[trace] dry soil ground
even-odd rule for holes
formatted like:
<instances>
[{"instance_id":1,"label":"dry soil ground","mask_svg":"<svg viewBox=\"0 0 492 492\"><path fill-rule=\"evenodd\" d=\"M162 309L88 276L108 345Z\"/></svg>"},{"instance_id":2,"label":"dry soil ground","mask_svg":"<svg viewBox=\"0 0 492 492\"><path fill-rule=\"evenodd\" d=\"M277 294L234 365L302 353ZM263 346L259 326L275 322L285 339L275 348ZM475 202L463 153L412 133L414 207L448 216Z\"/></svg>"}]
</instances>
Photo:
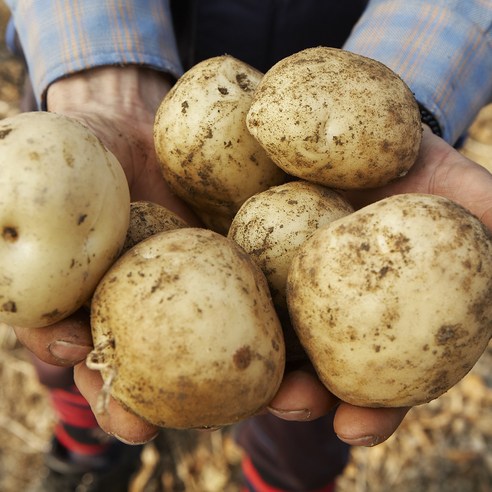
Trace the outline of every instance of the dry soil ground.
<instances>
[{"instance_id":1,"label":"dry soil ground","mask_svg":"<svg viewBox=\"0 0 492 492\"><path fill-rule=\"evenodd\" d=\"M397 432L386 442L374 448L353 449L350 463L337 485L337 492L383 492L396 490L403 492L492 492L492 349L488 349L472 372L446 394L432 403L413 409ZM39 476L43 453L47 448L53 422L53 416L44 389L39 384L23 348L18 345L10 329L0 326L0 492L20 492ZM204 433L166 431L153 443L146 447L141 470L132 487L132 492L168 491L211 492L235 492L240 489L238 484L240 452L231 440L229 430L220 432ZM0 41L0 118L17 113L24 72L21 64L10 56ZM492 108L486 108L474 127L463 151L477 160L485 163L492 160ZM0 0L0 35L2 40L7 10Z\"/></svg>"}]
</instances>

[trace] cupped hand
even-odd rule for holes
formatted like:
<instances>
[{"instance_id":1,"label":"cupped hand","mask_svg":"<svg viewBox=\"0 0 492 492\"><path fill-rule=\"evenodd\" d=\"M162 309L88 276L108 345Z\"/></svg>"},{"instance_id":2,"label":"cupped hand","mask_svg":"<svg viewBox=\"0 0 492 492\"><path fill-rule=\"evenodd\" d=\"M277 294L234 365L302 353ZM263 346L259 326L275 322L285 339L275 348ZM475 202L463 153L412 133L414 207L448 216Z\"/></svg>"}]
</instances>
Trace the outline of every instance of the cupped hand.
<instances>
[{"instance_id":1,"label":"cupped hand","mask_svg":"<svg viewBox=\"0 0 492 492\"><path fill-rule=\"evenodd\" d=\"M412 192L434 194L449 198L467 209L476 216L492 231L492 175L481 166L466 158L451 146L424 127L423 139L419 156L415 164L406 176L381 188L348 194L349 199L358 208L391 195ZM281 386L269 409L274 414L287 420L313 420L325 414L336 405L334 424L335 431L342 440L353 445L372 446L384 441L396 431L409 409L405 408L361 408L340 401L328 392L316 376L311 367L303 367L287 373Z\"/></svg>"},{"instance_id":2,"label":"cupped hand","mask_svg":"<svg viewBox=\"0 0 492 492\"><path fill-rule=\"evenodd\" d=\"M153 127L156 110L171 86L167 76L151 70L134 66L106 67L92 69L56 82L48 88L47 101L48 110L67 115L80 121L88 127L118 159L124 170L129 184L132 201L147 200L164 205L192 224L198 224L197 219L183 202L171 190L162 176L155 153L153 139Z\"/></svg>"},{"instance_id":3,"label":"cupped hand","mask_svg":"<svg viewBox=\"0 0 492 492\"><path fill-rule=\"evenodd\" d=\"M52 365L70 367L74 366L74 380L79 390L89 403L101 428L108 433L129 444L136 444L146 442L152 439L157 433L157 428L123 409L115 400L110 399L108 407L104 411L100 410L99 400L103 383L100 372L87 369L85 360L93 347L89 319L89 313L82 308L79 312L64 320L45 328L34 329L30 328L14 328L19 341L40 359Z\"/></svg>"}]
</instances>

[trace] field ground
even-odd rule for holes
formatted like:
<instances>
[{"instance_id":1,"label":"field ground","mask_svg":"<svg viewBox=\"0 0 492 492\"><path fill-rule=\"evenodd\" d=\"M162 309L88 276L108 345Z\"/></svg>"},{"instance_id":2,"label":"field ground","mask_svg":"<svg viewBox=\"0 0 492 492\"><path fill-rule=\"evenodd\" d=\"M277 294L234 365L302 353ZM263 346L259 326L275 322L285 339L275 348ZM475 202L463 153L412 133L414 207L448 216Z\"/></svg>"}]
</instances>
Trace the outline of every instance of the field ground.
<instances>
[{"instance_id":1,"label":"field ground","mask_svg":"<svg viewBox=\"0 0 492 492\"><path fill-rule=\"evenodd\" d=\"M384 443L372 449L353 449L350 463L337 485L337 492L483 492L492 492L492 347L489 347L471 373L447 393L435 401L412 410L394 436ZM39 476L42 463L42 454L47 448L53 424L53 417L44 388L40 386L24 349L18 345L9 328L0 326L0 491L5 492L20 492ZM132 486L131 492L183 491L194 492L238 492L240 452L231 439L229 429L220 432L198 433L179 431L166 431L153 443L146 446L141 469ZM2 42L0 46L0 119L17 113L24 74L22 65L8 54ZM492 162L492 108L485 108L465 143L463 152L480 162ZM0 0L0 27L2 40L7 10Z\"/></svg>"}]
</instances>

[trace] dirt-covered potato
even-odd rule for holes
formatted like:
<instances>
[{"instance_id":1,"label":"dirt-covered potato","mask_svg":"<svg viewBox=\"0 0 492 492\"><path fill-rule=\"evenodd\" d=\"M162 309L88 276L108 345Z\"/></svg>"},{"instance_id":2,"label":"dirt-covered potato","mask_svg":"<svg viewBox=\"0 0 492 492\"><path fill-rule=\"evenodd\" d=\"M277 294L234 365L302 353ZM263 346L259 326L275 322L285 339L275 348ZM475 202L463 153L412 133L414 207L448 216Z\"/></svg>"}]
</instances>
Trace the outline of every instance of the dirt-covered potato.
<instances>
[{"instance_id":1,"label":"dirt-covered potato","mask_svg":"<svg viewBox=\"0 0 492 492\"><path fill-rule=\"evenodd\" d=\"M281 60L268 71L258 85L247 119L248 128L274 161L289 174L330 187L345 189L367 188L382 185L406 173L415 161L420 145L422 131L419 108L410 89L394 72L379 62L341 49L318 47L304 50Z\"/></svg>"},{"instance_id":2,"label":"dirt-covered potato","mask_svg":"<svg viewBox=\"0 0 492 492\"><path fill-rule=\"evenodd\" d=\"M187 223L179 216L165 207L159 204L147 201L135 201L130 204L130 216L129 225L121 254L123 254L141 241L159 232L187 227Z\"/></svg>"},{"instance_id":3,"label":"dirt-covered potato","mask_svg":"<svg viewBox=\"0 0 492 492\"><path fill-rule=\"evenodd\" d=\"M253 196L244 203L234 218L227 236L240 245L256 262L267 278L274 303L278 310L286 310L285 289L288 270L295 252L316 229L352 212L353 208L339 193L331 189L305 181L294 181L268 189Z\"/></svg>"},{"instance_id":4,"label":"dirt-covered potato","mask_svg":"<svg viewBox=\"0 0 492 492\"><path fill-rule=\"evenodd\" d=\"M297 337L292 328L287 309L285 294L287 275L294 254L307 238L311 236L317 228L352 212L352 207L337 191L306 181L292 181L257 194L246 201L233 219L228 235L246 251L262 270L267 279L274 304L282 324L286 349L286 361L307 359L305 352L300 345Z\"/></svg>"},{"instance_id":5,"label":"dirt-covered potato","mask_svg":"<svg viewBox=\"0 0 492 492\"><path fill-rule=\"evenodd\" d=\"M252 94L263 74L245 63L226 55L208 59L195 65L182 76L161 103L156 115L154 130L155 147L165 179L179 196L188 202L208 227L226 232L232 218L244 201L254 194L285 181L285 173L268 158L263 148L248 132L245 121L252 99Z\"/></svg>"},{"instance_id":6,"label":"dirt-covered potato","mask_svg":"<svg viewBox=\"0 0 492 492\"><path fill-rule=\"evenodd\" d=\"M136 414L158 426L173 428L197 428L223 426L253 415L268 404L277 391L282 378L285 361L285 351L280 324L275 312L264 275L245 252L231 240L207 229L184 228L156 234L139 243L117 261L100 283L93 297L91 319L95 348L88 360L89 367L101 369L107 392Z\"/></svg>"},{"instance_id":7,"label":"dirt-covered potato","mask_svg":"<svg viewBox=\"0 0 492 492\"><path fill-rule=\"evenodd\" d=\"M287 297L293 325L321 380L339 398L355 405L370 407L386 406L393 407L418 405L438 397L461 379L473 366L487 346L492 334L492 240L489 232L478 219L450 200L437 196L418 194L405 194L384 199L321 228L306 241L293 260L288 278Z\"/></svg>"},{"instance_id":8,"label":"dirt-covered potato","mask_svg":"<svg viewBox=\"0 0 492 492\"><path fill-rule=\"evenodd\" d=\"M45 112L25 113L0 121L0 154L2 158L0 175L0 321L14 326L39 327L49 325L64 318L82 306L91 295L100 279L118 255L123 244L129 221L130 198L126 177L118 161L85 126L64 116Z\"/></svg>"},{"instance_id":9,"label":"dirt-covered potato","mask_svg":"<svg viewBox=\"0 0 492 492\"><path fill-rule=\"evenodd\" d=\"M119 255L121 256L137 244L147 238L160 232L181 228L188 227L187 223L179 216L162 205L153 202L143 201L130 202L130 215L129 224L124 243ZM90 312L92 297L85 302L83 307Z\"/></svg>"}]
</instances>

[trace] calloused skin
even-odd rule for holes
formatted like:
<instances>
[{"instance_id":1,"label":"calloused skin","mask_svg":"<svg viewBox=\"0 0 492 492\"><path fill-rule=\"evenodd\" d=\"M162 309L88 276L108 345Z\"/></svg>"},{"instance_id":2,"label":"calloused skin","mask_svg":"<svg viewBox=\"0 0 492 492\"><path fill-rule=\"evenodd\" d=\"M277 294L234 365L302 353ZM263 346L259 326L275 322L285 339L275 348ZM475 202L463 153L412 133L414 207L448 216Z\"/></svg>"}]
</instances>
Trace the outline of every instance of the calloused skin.
<instances>
[{"instance_id":1,"label":"calloused skin","mask_svg":"<svg viewBox=\"0 0 492 492\"><path fill-rule=\"evenodd\" d=\"M153 149L152 128L156 109L171 85L164 75L142 68L129 66L92 69L59 81L50 86L47 96L48 110L72 116L87 124L119 159L125 171L133 200L144 199L163 204L183 217L191 225L200 225L197 219L177 197L173 195L161 176ZM414 192L429 193L448 197L474 213L492 231L492 174L463 156L424 126L422 144L417 162L404 178L378 189L350 194L350 198L357 208L395 193ZM266 411L286 420L308 421L318 418L336 406L334 428L340 439L352 445L372 446L384 441L395 432L408 411L408 408L361 408L339 401L320 383L311 367L306 366L286 373L283 383ZM102 380L99 373L88 369L83 360L92 348L88 314L81 311L70 318L49 327L34 330L15 328L16 333L20 341L42 361L59 366L74 366L75 383L95 411ZM127 443L143 443L157 435L158 429L125 410L116 401L111 400L108 411L96 417L102 429Z\"/></svg>"}]
</instances>

